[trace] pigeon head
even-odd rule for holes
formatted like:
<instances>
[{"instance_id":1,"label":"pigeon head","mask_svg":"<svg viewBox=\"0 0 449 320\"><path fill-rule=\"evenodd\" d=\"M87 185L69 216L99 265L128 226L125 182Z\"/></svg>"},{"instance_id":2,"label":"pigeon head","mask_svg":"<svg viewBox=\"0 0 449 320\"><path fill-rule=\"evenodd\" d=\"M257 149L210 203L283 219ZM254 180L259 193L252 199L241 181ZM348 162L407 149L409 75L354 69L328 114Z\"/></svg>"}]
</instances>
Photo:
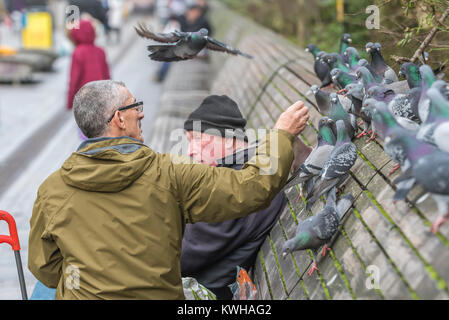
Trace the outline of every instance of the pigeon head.
<instances>
[{"instance_id":1,"label":"pigeon head","mask_svg":"<svg viewBox=\"0 0 449 320\"><path fill-rule=\"evenodd\" d=\"M364 92L363 93L364 88L362 84L356 83L350 83L352 84L348 84L345 88L347 92L347 95L350 95L360 100L363 100Z\"/></svg>"},{"instance_id":2,"label":"pigeon head","mask_svg":"<svg viewBox=\"0 0 449 320\"><path fill-rule=\"evenodd\" d=\"M287 240L283 245L282 250L282 257L285 259L287 255L291 253L293 251L294 247L294 242L295 238Z\"/></svg>"},{"instance_id":3,"label":"pigeon head","mask_svg":"<svg viewBox=\"0 0 449 320\"><path fill-rule=\"evenodd\" d=\"M431 88L434 88L441 92L443 94L445 94L449 89L449 84L447 83L443 80L437 80L432 84Z\"/></svg>"},{"instance_id":4,"label":"pigeon head","mask_svg":"<svg viewBox=\"0 0 449 320\"><path fill-rule=\"evenodd\" d=\"M308 52L312 53L315 57L317 55L319 51L318 47L314 44L308 44L306 47L305 51Z\"/></svg>"},{"instance_id":5,"label":"pigeon head","mask_svg":"<svg viewBox=\"0 0 449 320\"><path fill-rule=\"evenodd\" d=\"M345 51L343 55L349 59L353 59L359 61L360 59L360 57L358 51L353 47L348 47Z\"/></svg>"},{"instance_id":6,"label":"pigeon head","mask_svg":"<svg viewBox=\"0 0 449 320\"><path fill-rule=\"evenodd\" d=\"M335 145L336 139L333 129L334 130L336 131L335 125L335 121L328 117L323 117L319 120L318 125L318 139L320 139L324 140L327 144L334 145Z\"/></svg>"},{"instance_id":7,"label":"pigeon head","mask_svg":"<svg viewBox=\"0 0 449 320\"><path fill-rule=\"evenodd\" d=\"M381 51L381 44L377 42L375 44L374 42L373 49L374 49L379 52Z\"/></svg>"},{"instance_id":8,"label":"pigeon head","mask_svg":"<svg viewBox=\"0 0 449 320\"><path fill-rule=\"evenodd\" d=\"M339 102L338 97L336 93L332 93L331 92L330 97L332 103L337 103Z\"/></svg>"},{"instance_id":9,"label":"pigeon head","mask_svg":"<svg viewBox=\"0 0 449 320\"><path fill-rule=\"evenodd\" d=\"M363 100L362 108L361 111L366 115L371 118L373 118L373 116L376 110L375 106L378 101L372 98L367 98Z\"/></svg>"},{"instance_id":10,"label":"pigeon head","mask_svg":"<svg viewBox=\"0 0 449 320\"><path fill-rule=\"evenodd\" d=\"M419 73L418 66L415 64L411 62L407 62L402 64L399 71L398 76L402 77L406 77L407 74L413 74L417 73L419 76Z\"/></svg>"},{"instance_id":11,"label":"pigeon head","mask_svg":"<svg viewBox=\"0 0 449 320\"><path fill-rule=\"evenodd\" d=\"M330 73L332 81L333 80L335 80L338 76L340 74L341 70L337 68L333 68L335 69L332 69Z\"/></svg>"},{"instance_id":12,"label":"pigeon head","mask_svg":"<svg viewBox=\"0 0 449 320\"><path fill-rule=\"evenodd\" d=\"M348 44L352 42L352 40L350 34L344 33L341 38L341 41L346 43Z\"/></svg>"},{"instance_id":13,"label":"pigeon head","mask_svg":"<svg viewBox=\"0 0 449 320\"><path fill-rule=\"evenodd\" d=\"M308 243L310 239L310 235L306 232L301 232L298 234L293 238L288 240L283 244L282 249L282 257L285 259L286 256L290 253L294 251L299 250L306 249Z\"/></svg>"},{"instance_id":14,"label":"pigeon head","mask_svg":"<svg viewBox=\"0 0 449 320\"><path fill-rule=\"evenodd\" d=\"M207 36L208 34L208 29L204 28L202 28L198 31L201 36Z\"/></svg>"},{"instance_id":15,"label":"pigeon head","mask_svg":"<svg viewBox=\"0 0 449 320\"><path fill-rule=\"evenodd\" d=\"M315 94L319 91L319 89L318 85L312 85L310 88L310 89L314 95Z\"/></svg>"},{"instance_id":16,"label":"pigeon head","mask_svg":"<svg viewBox=\"0 0 449 320\"><path fill-rule=\"evenodd\" d=\"M366 52L370 53L369 52L374 49L374 43L372 42L368 42L368 44L367 42L365 46Z\"/></svg>"}]
</instances>

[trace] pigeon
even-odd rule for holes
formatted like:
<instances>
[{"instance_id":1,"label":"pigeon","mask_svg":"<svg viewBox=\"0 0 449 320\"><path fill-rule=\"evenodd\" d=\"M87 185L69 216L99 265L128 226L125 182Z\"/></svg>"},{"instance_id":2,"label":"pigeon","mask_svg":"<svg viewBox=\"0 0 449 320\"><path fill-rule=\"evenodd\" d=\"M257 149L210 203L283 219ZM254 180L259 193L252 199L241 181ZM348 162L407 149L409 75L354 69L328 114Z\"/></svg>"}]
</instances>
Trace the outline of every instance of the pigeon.
<instances>
[{"instance_id":1,"label":"pigeon","mask_svg":"<svg viewBox=\"0 0 449 320\"><path fill-rule=\"evenodd\" d=\"M329 97L329 92L321 90L317 85L312 85L310 88L311 92L314 94L319 112L324 115L330 115L331 106L330 95Z\"/></svg>"},{"instance_id":2,"label":"pigeon","mask_svg":"<svg viewBox=\"0 0 449 320\"><path fill-rule=\"evenodd\" d=\"M432 88L428 89L426 94L430 102L428 115L426 120L421 126L416 136L419 140L433 145L437 145L434 138L434 132L436 128L440 125L449 121L449 103L437 88Z\"/></svg>"},{"instance_id":3,"label":"pigeon","mask_svg":"<svg viewBox=\"0 0 449 320\"><path fill-rule=\"evenodd\" d=\"M312 249L313 261L312 266L308 273L310 277L313 273L313 272L318 270L317 261L318 249L324 244L322 255L325 256L326 252L331 249L326 245L336 233L343 216L351 206L354 200L352 195L348 194L341 198L337 204L335 187L329 193L326 200L326 204L323 210L317 214L310 217L299 223L296 229L294 238L288 240L283 244L282 251L283 259L290 253L294 251Z\"/></svg>"},{"instance_id":4,"label":"pigeon","mask_svg":"<svg viewBox=\"0 0 449 320\"><path fill-rule=\"evenodd\" d=\"M334 121L327 117L322 117L318 122L318 141L317 145L297 171L292 176L287 182L285 188L288 188L296 184L304 184L320 173L325 162L328 160L329 156L334 148L336 141L336 137L333 130Z\"/></svg>"},{"instance_id":5,"label":"pigeon","mask_svg":"<svg viewBox=\"0 0 449 320\"><path fill-rule=\"evenodd\" d=\"M369 129L371 124L371 118L362 111L362 105L364 96L363 91L364 88L362 84L358 83L354 83L352 84L348 84L345 88L346 96L349 96L352 102L352 106L349 112L362 119L363 129L362 133L361 133L355 137L359 138L369 133Z\"/></svg>"},{"instance_id":6,"label":"pigeon","mask_svg":"<svg viewBox=\"0 0 449 320\"><path fill-rule=\"evenodd\" d=\"M415 87L420 87L421 83L421 76L419 72L419 67L415 64L411 62L407 62L403 64L402 64L399 71L398 76L400 77L404 76L406 79L410 89L417 88Z\"/></svg>"},{"instance_id":7,"label":"pigeon","mask_svg":"<svg viewBox=\"0 0 449 320\"><path fill-rule=\"evenodd\" d=\"M376 43L368 42L365 47L367 52L371 54L371 61L370 65L375 71L378 75L385 79L386 84L398 81L398 77L393 69L387 65L381 54L381 47L380 43Z\"/></svg>"},{"instance_id":8,"label":"pigeon","mask_svg":"<svg viewBox=\"0 0 449 320\"><path fill-rule=\"evenodd\" d=\"M357 125L356 118L353 114L348 113L344 108L339 99L337 93L330 93L331 104L331 108L330 117L333 121L343 120L345 124L347 129L346 129L348 134L351 140L353 138L357 129Z\"/></svg>"},{"instance_id":9,"label":"pigeon","mask_svg":"<svg viewBox=\"0 0 449 320\"><path fill-rule=\"evenodd\" d=\"M343 55L346 50L352 42L352 40L350 34L345 33L341 36L340 43L340 47L339 51L340 55Z\"/></svg>"},{"instance_id":10,"label":"pigeon","mask_svg":"<svg viewBox=\"0 0 449 320\"><path fill-rule=\"evenodd\" d=\"M230 285L228 285L233 295L232 300L257 300L257 290L253 282L244 268L237 266L237 272L236 281Z\"/></svg>"},{"instance_id":11,"label":"pigeon","mask_svg":"<svg viewBox=\"0 0 449 320\"><path fill-rule=\"evenodd\" d=\"M327 63L323 62L318 55L321 51L324 55L325 54L324 52L319 50L317 46L313 44L308 44L305 50L308 52L312 53L314 57L314 69L315 73L320 80L322 84L321 87L323 87L328 86L330 83L331 85L330 69Z\"/></svg>"},{"instance_id":12,"label":"pigeon","mask_svg":"<svg viewBox=\"0 0 449 320\"><path fill-rule=\"evenodd\" d=\"M381 86L373 86L366 91L366 96L387 103L389 109L395 116L409 119L413 121L419 121L419 117L414 113L412 109L411 102L407 94L397 94L391 89Z\"/></svg>"},{"instance_id":13,"label":"pigeon","mask_svg":"<svg viewBox=\"0 0 449 320\"><path fill-rule=\"evenodd\" d=\"M140 24L135 29L138 35L142 37L166 44L160 45L150 45L147 47L150 52L149 56L152 60L159 61L178 61L191 59L195 57L202 49L206 48L214 51L218 51L236 55L241 55L249 59L253 58L252 56L242 52L240 50L233 48L226 44L208 36L208 30L203 28L196 32L185 32L175 31L168 33L156 33L148 30L144 25Z\"/></svg>"},{"instance_id":14,"label":"pigeon","mask_svg":"<svg viewBox=\"0 0 449 320\"><path fill-rule=\"evenodd\" d=\"M430 87L435 88L440 91L440 92L444 97L445 99L449 100L449 84L442 80L436 80L432 85L432 86Z\"/></svg>"},{"instance_id":15,"label":"pigeon","mask_svg":"<svg viewBox=\"0 0 449 320\"><path fill-rule=\"evenodd\" d=\"M365 67L371 74L373 76L376 83L382 83L383 79L381 76L379 76L371 66L367 60L362 58L362 59L359 60L357 64L359 66L354 67L354 72L355 74L359 67Z\"/></svg>"},{"instance_id":16,"label":"pigeon","mask_svg":"<svg viewBox=\"0 0 449 320\"><path fill-rule=\"evenodd\" d=\"M435 76L430 66L426 65L420 65L419 70L421 77L421 95L418 106L420 107L418 109L419 113L419 117L422 123L426 122L427 117L429 112L430 101L427 95L427 91L432 85L436 80Z\"/></svg>"},{"instance_id":17,"label":"pigeon","mask_svg":"<svg viewBox=\"0 0 449 320\"><path fill-rule=\"evenodd\" d=\"M373 118L375 111L375 106L378 101L372 98L366 98L363 100L361 112L371 119ZM368 142L374 140L377 134L377 131L375 122L371 121L371 125L372 133L371 137L368 140Z\"/></svg>"},{"instance_id":18,"label":"pigeon","mask_svg":"<svg viewBox=\"0 0 449 320\"><path fill-rule=\"evenodd\" d=\"M433 137L435 142L435 143L439 149L445 152L449 153L449 122L444 122L446 123L441 124L435 129Z\"/></svg>"},{"instance_id":19,"label":"pigeon","mask_svg":"<svg viewBox=\"0 0 449 320\"><path fill-rule=\"evenodd\" d=\"M332 81L338 89L344 89L348 84L356 82L357 80L356 76L342 70L338 68L333 68L330 73Z\"/></svg>"},{"instance_id":20,"label":"pigeon","mask_svg":"<svg viewBox=\"0 0 449 320\"><path fill-rule=\"evenodd\" d=\"M337 68L343 71L348 72L350 71L349 67L346 65L343 59L339 54L335 53L331 53L323 56L323 61L327 63L329 65L330 69L331 70L335 68Z\"/></svg>"},{"instance_id":21,"label":"pigeon","mask_svg":"<svg viewBox=\"0 0 449 320\"><path fill-rule=\"evenodd\" d=\"M389 136L386 140L389 144L391 140L395 143L401 143L411 164L411 168L399 178L394 181L399 182L414 177L416 181L425 191L429 192L437 204L439 216L432 225L431 230L435 234L439 228L449 217L449 154L441 151L430 145L420 141L411 135L403 135L399 134Z\"/></svg>"},{"instance_id":22,"label":"pigeon","mask_svg":"<svg viewBox=\"0 0 449 320\"><path fill-rule=\"evenodd\" d=\"M367 90L373 86L375 86L381 83L381 81L376 80L376 79L372 73L365 67L364 66L360 66L357 70L356 72L356 76L357 80L361 81L361 82L364 86L365 90Z\"/></svg>"},{"instance_id":23,"label":"pigeon","mask_svg":"<svg viewBox=\"0 0 449 320\"><path fill-rule=\"evenodd\" d=\"M353 47L348 47L343 54L344 58L343 60L348 64L351 71L355 70L356 69L360 66L358 62L360 61L360 57L358 51Z\"/></svg>"},{"instance_id":24,"label":"pigeon","mask_svg":"<svg viewBox=\"0 0 449 320\"><path fill-rule=\"evenodd\" d=\"M326 193L334 187L340 185L349 177L349 171L352 167L357 159L357 147L352 143L348 134L347 128L343 120L336 121L337 131L337 141L335 146L324 165L319 176L317 176L311 191L307 196L306 200L307 204L306 209L309 210L320 196Z\"/></svg>"}]
</instances>

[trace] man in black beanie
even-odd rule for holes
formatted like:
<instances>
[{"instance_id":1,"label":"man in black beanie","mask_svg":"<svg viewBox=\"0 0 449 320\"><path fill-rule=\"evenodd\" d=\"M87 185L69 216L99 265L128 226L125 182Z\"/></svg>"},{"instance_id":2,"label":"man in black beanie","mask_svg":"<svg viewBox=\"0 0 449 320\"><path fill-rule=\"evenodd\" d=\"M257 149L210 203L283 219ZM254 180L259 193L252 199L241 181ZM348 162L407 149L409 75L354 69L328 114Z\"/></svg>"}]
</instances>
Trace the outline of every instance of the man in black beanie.
<instances>
[{"instance_id":1,"label":"man in black beanie","mask_svg":"<svg viewBox=\"0 0 449 320\"><path fill-rule=\"evenodd\" d=\"M284 192L280 192L272 201L269 207L242 218L212 224L201 222L186 225L182 246L181 261L181 273L183 277L192 277L215 293L218 299L232 299L232 293L228 286L234 282L236 278L237 266L249 270L254 264L259 250L265 239L279 218L287 202ZM212 95L204 99L200 106L190 114L184 125L189 141L189 155L198 162L213 166L228 167L237 170L241 169L243 164L254 155L256 144L248 146L248 139L245 133L246 119L244 119L236 103L227 96ZM295 154L301 164L312 150L300 143L300 151ZM299 161L294 161L297 167Z\"/></svg>"}]
</instances>

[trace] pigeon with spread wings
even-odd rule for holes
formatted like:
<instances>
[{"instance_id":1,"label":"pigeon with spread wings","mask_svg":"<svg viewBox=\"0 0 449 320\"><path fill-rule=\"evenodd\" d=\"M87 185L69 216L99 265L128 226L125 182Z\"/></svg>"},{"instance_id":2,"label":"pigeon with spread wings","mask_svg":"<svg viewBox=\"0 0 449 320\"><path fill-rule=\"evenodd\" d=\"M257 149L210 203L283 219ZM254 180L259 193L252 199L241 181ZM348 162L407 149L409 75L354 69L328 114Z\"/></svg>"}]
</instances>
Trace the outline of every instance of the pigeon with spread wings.
<instances>
[{"instance_id":1,"label":"pigeon with spread wings","mask_svg":"<svg viewBox=\"0 0 449 320\"><path fill-rule=\"evenodd\" d=\"M236 55L241 55L252 60L252 56L208 36L208 30L203 28L196 32L187 32L175 31L167 33L160 33L152 32L143 25L139 23L139 27L135 27L137 34L141 37L164 43L159 45L150 45L147 47L150 52L149 56L152 60L161 61L180 61L194 58L202 49L206 48L214 51L218 51Z\"/></svg>"}]
</instances>

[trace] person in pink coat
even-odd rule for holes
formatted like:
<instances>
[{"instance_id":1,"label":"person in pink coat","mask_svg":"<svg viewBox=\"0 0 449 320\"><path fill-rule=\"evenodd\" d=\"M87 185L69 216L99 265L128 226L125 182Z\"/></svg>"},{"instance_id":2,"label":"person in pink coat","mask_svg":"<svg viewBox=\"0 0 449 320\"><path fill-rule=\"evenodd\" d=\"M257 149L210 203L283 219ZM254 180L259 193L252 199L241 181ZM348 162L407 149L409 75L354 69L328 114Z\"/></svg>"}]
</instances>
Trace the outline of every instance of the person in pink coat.
<instances>
[{"instance_id":1,"label":"person in pink coat","mask_svg":"<svg viewBox=\"0 0 449 320\"><path fill-rule=\"evenodd\" d=\"M110 79L110 73L104 50L94 44L96 35L95 34L95 30L91 22L87 20L80 20L79 28L73 28L69 34L75 46L72 56L67 104L68 110L72 109L73 99L78 90L85 84L92 81L101 80L106 80Z\"/></svg>"}]
</instances>

